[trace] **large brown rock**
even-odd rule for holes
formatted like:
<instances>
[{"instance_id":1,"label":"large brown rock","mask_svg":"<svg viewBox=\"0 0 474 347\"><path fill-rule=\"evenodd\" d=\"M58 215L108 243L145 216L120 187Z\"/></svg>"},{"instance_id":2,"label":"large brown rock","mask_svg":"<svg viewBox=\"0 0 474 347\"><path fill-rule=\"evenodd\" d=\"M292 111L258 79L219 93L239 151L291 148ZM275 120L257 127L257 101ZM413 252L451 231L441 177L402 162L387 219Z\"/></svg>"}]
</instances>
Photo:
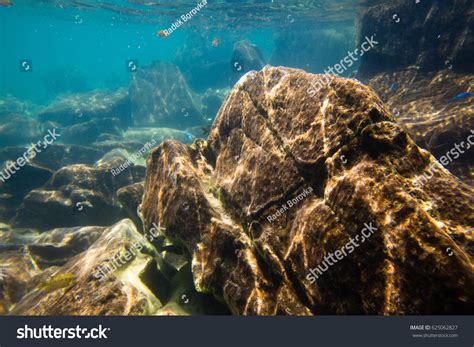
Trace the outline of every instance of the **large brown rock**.
<instances>
[{"instance_id":1,"label":"large brown rock","mask_svg":"<svg viewBox=\"0 0 474 347\"><path fill-rule=\"evenodd\" d=\"M439 166L432 178L422 185L415 183L432 165L437 165L430 153L420 149L392 119L387 108L372 90L354 80L334 78L331 84L315 91L310 82L325 84L323 77L298 70L266 66L261 72L250 72L237 83L220 110L207 142L200 140L189 146L173 141L163 142L149 157L143 202L141 206L145 230L158 221L166 228L166 236L189 251L192 259L194 282L197 289L223 299L235 314L258 315L289 314L428 314L443 313L458 314L472 312L474 307L473 239L468 230L474 226L473 191ZM326 262L325 257L341 249L347 250L350 239L359 241L352 251L327 268L315 282L310 272ZM360 242L366 224L376 229L365 242Z\"/></svg>"}]
</instances>

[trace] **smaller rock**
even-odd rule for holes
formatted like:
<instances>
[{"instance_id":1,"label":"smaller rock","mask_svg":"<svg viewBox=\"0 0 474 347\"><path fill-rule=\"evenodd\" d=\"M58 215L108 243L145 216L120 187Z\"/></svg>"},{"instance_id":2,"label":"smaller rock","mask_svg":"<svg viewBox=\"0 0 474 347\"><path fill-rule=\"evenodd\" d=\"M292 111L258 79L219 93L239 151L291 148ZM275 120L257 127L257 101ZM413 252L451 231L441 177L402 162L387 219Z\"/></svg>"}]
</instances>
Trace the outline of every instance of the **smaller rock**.
<instances>
[{"instance_id":1,"label":"smaller rock","mask_svg":"<svg viewBox=\"0 0 474 347\"><path fill-rule=\"evenodd\" d=\"M12 174L5 166L1 168L0 176L2 179L6 179L5 182L0 182L0 202L3 202L0 206L0 218L6 221L13 217L16 210L23 200L24 197L32 190L42 186L53 176L53 171L33 163L27 163Z\"/></svg>"},{"instance_id":2,"label":"smaller rock","mask_svg":"<svg viewBox=\"0 0 474 347\"><path fill-rule=\"evenodd\" d=\"M134 73L129 87L129 92L132 105L132 114L135 127L174 127L183 128L203 124L204 120L201 114L200 107L198 98L192 93L179 69L173 64L162 62L156 62L148 66L140 69Z\"/></svg>"},{"instance_id":3,"label":"smaller rock","mask_svg":"<svg viewBox=\"0 0 474 347\"><path fill-rule=\"evenodd\" d=\"M24 100L17 99L16 97L8 94L0 99L0 119L3 115L16 114L20 114L30 116L34 114L38 107L38 106L28 101Z\"/></svg>"},{"instance_id":4,"label":"smaller rock","mask_svg":"<svg viewBox=\"0 0 474 347\"><path fill-rule=\"evenodd\" d=\"M118 118L120 121L120 126L124 128L130 124L131 120L131 113L130 102L127 91L123 88L114 92L96 91L85 93L77 93L58 97L54 102L44 109L38 114L38 118L43 122L51 121L59 124L63 126L68 126L89 121L92 119L113 118Z\"/></svg>"},{"instance_id":5,"label":"smaller rock","mask_svg":"<svg viewBox=\"0 0 474 347\"><path fill-rule=\"evenodd\" d=\"M4 114L0 116L1 123L0 126L0 147L24 145L31 142L35 142L42 136L40 123L32 118L24 115L14 114Z\"/></svg>"},{"instance_id":6,"label":"smaller rock","mask_svg":"<svg viewBox=\"0 0 474 347\"><path fill-rule=\"evenodd\" d=\"M125 216L125 212L117 200L116 191L122 187L138 182L143 181L145 174L145 167L125 164L123 168L111 168L107 166L98 168L79 164L65 167L57 171L46 185L41 188L33 190L27 194L12 220L12 226L17 227L33 227L43 231L55 228L94 225L104 226L112 224Z\"/></svg>"},{"instance_id":7,"label":"smaller rock","mask_svg":"<svg viewBox=\"0 0 474 347\"><path fill-rule=\"evenodd\" d=\"M246 73L253 70L260 71L265 65L265 61L261 52L257 46L246 40L243 40L236 43L233 50L231 60L231 67L232 71L231 82L231 87Z\"/></svg>"},{"instance_id":8,"label":"smaller rock","mask_svg":"<svg viewBox=\"0 0 474 347\"><path fill-rule=\"evenodd\" d=\"M76 255L88 249L101 235L104 231L106 227L90 226L85 227L59 228L45 232L37 236L34 241L28 245L29 254L38 266L43 269L53 266L62 266L70 259Z\"/></svg>"},{"instance_id":9,"label":"smaller rock","mask_svg":"<svg viewBox=\"0 0 474 347\"><path fill-rule=\"evenodd\" d=\"M117 192L117 198L124 208L128 215L133 221L139 230L143 230L143 225L137 211L140 204L141 204L144 190L144 182L139 182L119 189Z\"/></svg>"},{"instance_id":10,"label":"smaller rock","mask_svg":"<svg viewBox=\"0 0 474 347\"><path fill-rule=\"evenodd\" d=\"M47 290L36 288L32 289L14 308L10 313L16 315L152 315L163 305L158 297L159 293L166 293L168 283L159 270L159 257L145 237L139 234L131 220L123 220L101 232L100 238L86 251L74 257L40 283L45 283L61 276L69 276L71 282L65 284L63 288L51 288Z\"/></svg>"},{"instance_id":11,"label":"smaller rock","mask_svg":"<svg viewBox=\"0 0 474 347\"><path fill-rule=\"evenodd\" d=\"M76 124L62 129L62 139L66 144L87 145L96 141L100 135L106 134L112 136L120 137L122 133L120 126L120 120L116 118L105 118L101 119L93 119L87 122Z\"/></svg>"}]
</instances>

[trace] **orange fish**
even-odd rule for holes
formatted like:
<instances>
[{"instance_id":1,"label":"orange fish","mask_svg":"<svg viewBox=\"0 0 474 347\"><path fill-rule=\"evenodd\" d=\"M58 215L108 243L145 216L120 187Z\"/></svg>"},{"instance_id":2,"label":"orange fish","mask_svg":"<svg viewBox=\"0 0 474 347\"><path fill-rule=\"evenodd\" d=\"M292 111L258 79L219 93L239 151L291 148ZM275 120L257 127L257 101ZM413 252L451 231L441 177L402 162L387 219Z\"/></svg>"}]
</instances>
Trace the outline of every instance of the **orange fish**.
<instances>
[{"instance_id":1,"label":"orange fish","mask_svg":"<svg viewBox=\"0 0 474 347\"><path fill-rule=\"evenodd\" d=\"M156 35L162 38L165 38L169 35L163 30L159 30L161 31L156 32Z\"/></svg>"},{"instance_id":2,"label":"orange fish","mask_svg":"<svg viewBox=\"0 0 474 347\"><path fill-rule=\"evenodd\" d=\"M9 7L13 6L13 4L11 0L0 0L0 6Z\"/></svg>"},{"instance_id":3,"label":"orange fish","mask_svg":"<svg viewBox=\"0 0 474 347\"><path fill-rule=\"evenodd\" d=\"M219 45L220 41L217 37L212 40L212 45L213 47L217 47Z\"/></svg>"}]
</instances>

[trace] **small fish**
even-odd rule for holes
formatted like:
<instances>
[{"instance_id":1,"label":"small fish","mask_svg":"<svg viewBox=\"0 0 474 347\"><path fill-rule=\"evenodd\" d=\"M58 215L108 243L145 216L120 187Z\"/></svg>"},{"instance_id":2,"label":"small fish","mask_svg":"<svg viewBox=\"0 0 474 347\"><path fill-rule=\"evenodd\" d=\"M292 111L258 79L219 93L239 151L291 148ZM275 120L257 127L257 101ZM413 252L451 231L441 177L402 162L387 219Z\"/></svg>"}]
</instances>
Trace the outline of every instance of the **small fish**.
<instances>
[{"instance_id":1,"label":"small fish","mask_svg":"<svg viewBox=\"0 0 474 347\"><path fill-rule=\"evenodd\" d=\"M397 90L398 86L396 82L395 82L391 84L390 88L389 88L391 92L395 92Z\"/></svg>"},{"instance_id":2,"label":"small fish","mask_svg":"<svg viewBox=\"0 0 474 347\"><path fill-rule=\"evenodd\" d=\"M0 0L0 6L9 7L13 6L13 2L10 0Z\"/></svg>"},{"instance_id":3,"label":"small fish","mask_svg":"<svg viewBox=\"0 0 474 347\"><path fill-rule=\"evenodd\" d=\"M5 193L0 193L0 199L9 199L13 197L11 194Z\"/></svg>"},{"instance_id":4,"label":"small fish","mask_svg":"<svg viewBox=\"0 0 474 347\"><path fill-rule=\"evenodd\" d=\"M220 41L216 36L212 41L212 45L213 47L217 47L220 43Z\"/></svg>"},{"instance_id":5,"label":"small fish","mask_svg":"<svg viewBox=\"0 0 474 347\"><path fill-rule=\"evenodd\" d=\"M156 32L156 35L162 38L166 38L168 35L164 30L160 30Z\"/></svg>"},{"instance_id":6,"label":"small fish","mask_svg":"<svg viewBox=\"0 0 474 347\"><path fill-rule=\"evenodd\" d=\"M448 103L452 103L456 102L461 101L469 97L474 95L474 93L470 92L461 92L449 100Z\"/></svg>"},{"instance_id":7,"label":"small fish","mask_svg":"<svg viewBox=\"0 0 474 347\"><path fill-rule=\"evenodd\" d=\"M55 275L51 277L45 281L41 282L37 287L38 290L42 289L43 290L49 293L59 289L68 288L75 284L76 280L76 276L72 274L58 274L60 275Z\"/></svg>"}]
</instances>

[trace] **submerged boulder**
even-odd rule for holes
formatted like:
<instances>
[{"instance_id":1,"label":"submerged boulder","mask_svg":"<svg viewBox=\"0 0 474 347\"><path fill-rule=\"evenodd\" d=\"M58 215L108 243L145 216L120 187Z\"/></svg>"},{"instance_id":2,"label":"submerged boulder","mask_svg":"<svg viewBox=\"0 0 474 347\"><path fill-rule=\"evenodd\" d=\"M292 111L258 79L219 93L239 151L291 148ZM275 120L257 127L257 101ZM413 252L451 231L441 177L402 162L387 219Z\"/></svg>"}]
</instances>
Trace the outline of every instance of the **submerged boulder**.
<instances>
[{"instance_id":1,"label":"submerged boulder","mask_svg":"<svg viewBox=\"0 0 474 347\"><path fill-rule=\"evenodd\" d=\"M11 313L15 315L145 315L152 314L162 306L160 301L156 295L163 284L160 280L159 267L157 261L158 255L145 237L138 232L130 220L124 220L102 231L100 236L87 251L79 254L45 278L15 305Z\"/></svg>"},{"instance_id":2,"label":"submerged boulder","mask_svg":"<svg viewBox=\"0 0 474 347\"><path fill-rule=\"evenodd\" d=\"M64 264L76 255L88 249L91 244L99 237L105 228L97 227L83 227L57 229L39 234L35 229L12 229L4 224L0 229L0 314L7 314L17 302L21 300L24 295L36 287L41 281L45 279L60 266Z\"/></svg>"},{"instance_id":3,"label":"submerged boulder","mask_svg":"<svg viewBox=\"0 0 474 347\"><path fill-rule=\"evenodd\" d=\"M198 291L210 293L225 301L233 313L243 315L310 314L460 314L472 312L474 305L473 237L469 231L474 225L474 196L472 190L440 166L429 152L420 149L392 119L387 108L372 90L354 80L335 78L327 85L327 76L307 74L301 70L267 67L260 72L251 72L238 82L221 108L207 142L200 140L189 146L173 141L163 142L149 157L143 202L140 208L146 230L155 222L165 226L165 235L173 242L186 248L191 256L194 281ZM418 181L434 165L437 171L421 185ZM314 84L324 87L315 90Z\"/></svg>"},{"instance_id":4,"label":"submerged boulder","mask_svg":"<svg viewBox=\"0 0 474 347\"><path fill-rule=\"evenodd\" d=\"M243 40L237 42L234 46L231 58L231 68L232 72L231 79L231 87L246 73L253 70L258 70L262 69L265 64L265 61L259 47L247 40Z\"/></svg>"},{"instance_id":5,"label":"submerged boulder","mask_svg":"<svg viewBox=\"0 0 474 347\"><path fill-rule=\"evenodd\" d=\"M228 314L226 308L211 296L198 293L194 288L190 267L185 260L178 269L170 269L168 251L156 251L155 242L160 236L160 227L150 230L142 235L130 220L123 220L110 227L87 226L85 227L61 228L43 232L32 229L13 229L7 225L0 223L0 314L29 315L185 315L194 314Z\"/></svg>"},{"instance_id":6,"label":"submerged boulder","mask_svg":"<svg viewBox=\"0 0 474 347\"><path fill-rule=\"evenodd\" d=\"M93 119L89 121L73 125L65 128L61 130L63 142L68 144L85 145L89 145L97 140L101 135L118 136L122 136L121 123L118 118L103 118L101 119Z\"/></svg>"},{"instance_id":7,"label":"submerged boulder","mask_svg":"<svg viewBox=\"0 0 474 347\"><path fill-rule=\"evenodd\" d=\"M30 116L34 114L37 110L38 106L27 100L21 100L17 98L12 95L7 94L0 98L0 118L5 115L12 114L22 114Z\"/></svg>"},{"instance_id":8,"label":"submerged boulder","mask_svg":"<svg viewBox=\"0 0 474 347\"><path fill-rule=\"evenodd\" d=\"M119 162L112 162L106 165L102 160L101 164L96 167L80 164L67 166L56 171L52 177L43 187L33 190L26 195L12 220L12 226L17 227L33 227L43 231L54 228L93 225L107 226L121 219L126 215L116 197L117 190L132 183L143 181L145 173L145 167L137 166L132 163L127 163L118 168L113 166Z\"/></svg>"},{"instance_id":9,"label":"submerged boulder","mask_svg":"<svg viewBox=\"0 0 474 347\"><path fill-rule=\"evenodd\" d=\"M14 216L14 214L26 195L32 190L42 186L53 176L53 171L36 164L27 162L20 170L14 171L10 165L0 166L0 220L7 221Z\"/></svg>"},{"instance_id":10,"label":"submerged boulder","mask_svg":"<svg viewBox=\"0 0 474 347\"><path fill-rule=\"evenodd\" d=\"M93 119L112 118L118 118L123 129L131 123L131 106L129 97L126 89L120 89L114 92L96 91L85 93L70 94L59 97L38 114L39 120L43 122L53 122L63 126L70 126L76 124L87 122Z\"/></svg>"},{"instance_id":11,"label":"submerged boulder","mask_svg":"<svg viewBox=\"0 0 474 347\"><path fill-rule=\"evenodd\" d=\"M92 147L71 145L55 144L51 144L33 157L30 158L30 163L55 171L62 167L73 164L94 164L104 153L104 151ZM14 161L16 160L27 152L29 148L25 147L8 147L6 148L0 148L0 163L7 161Z\"/></svg>"},{"instance_id":12,"label":"submerged boulder","mask_svg":"<svg viewBox=\"0 0 474 347\"><path fill-rule=\"evenodd\" d=\"M140 69L134 73L129 88L129 93L132 105L132 114L134 127L160 127L183 128L202 124L204 121L200 109L198 98L192 93L179 69L174 65L170 63L160 62L156 62Z\"/></svg>"},{"instance_id":13,"label":"submerged boulder","mask_svg":"<svg viewBox=\"0 0 474 347\"><path fill-rule=\"evenodd\" d=\"M143 227L142 222L137 212L138 208L142 201L144 186L143 182L139 182L120 188L117 192L117 197L119 201L127 212L128 216L135 224L140 231Z\"/></svg>"},{"instance_id":14,"label":"submerged boulder","mask_svg":"<svg viewBox=\"0 0 474 347\"><path fill-rule=\"evenodd\" d=\"M12 307L31 289L30 284L35 276L37 276L42 272L32 263L30 258L22 246L16 245L6 245L0 244L0 315L4 315L8 314ZM2 235L0 231L0 238Z\"/></svg>"},{"instance_id":15,"label":"submerged boulder","mask_svg":"<svg viewBox=\"0 0 474 347\"><path fill-rule=\"evenodd\" d=\"M57 170L65 166L76 164L82 164L93 165L105 152L94 147L75 145L52 144L48 146L48 148L34 158L33 162L53 170Z\"/></svg>"},{"instance_id":16,"label":"submerged boulder","mask_svg":"<svg viewBox=\"0 0 474 347\"><path fill-rule=\"evenodd\" d=\"M42 135L40 123L31 117L25 115L11 114L0 114L0 147L23 145L38 141Z\"/></svg>"}]
</instances>

